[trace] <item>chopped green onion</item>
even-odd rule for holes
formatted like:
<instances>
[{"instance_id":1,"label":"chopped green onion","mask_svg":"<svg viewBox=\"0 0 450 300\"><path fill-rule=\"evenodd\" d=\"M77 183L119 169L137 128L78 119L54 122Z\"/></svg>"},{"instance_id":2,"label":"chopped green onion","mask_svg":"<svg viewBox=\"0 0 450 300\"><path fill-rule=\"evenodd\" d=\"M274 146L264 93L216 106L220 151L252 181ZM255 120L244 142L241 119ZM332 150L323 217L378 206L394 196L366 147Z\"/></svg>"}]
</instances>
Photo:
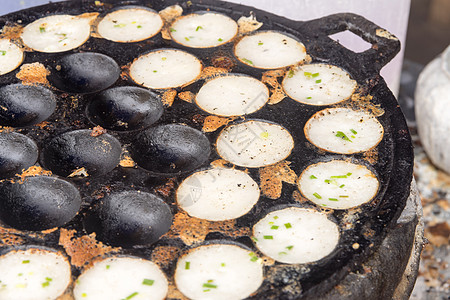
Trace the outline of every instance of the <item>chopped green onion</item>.
<instances>
[{"instance_id":1,"label":"chopped green onion","mask_svg":"<svg viewBox=\"0 0 450 300\"><path fill-rule=\"evenodd\" d=\"M312 99L312 97L306 97L306 99Z\"/></svg>"},{"instance_id":2,"label":"chopped green onion","mask_svg":"<svg viewBox=\"0 0 450 300\"><path fill-rule=\"evenodd\" d=\"M259 259L254 252L249 253L249 256L251 256L250 261L255 262Z\"/></svg>"},{"instance_id":3,"label":"chopped green onion","mask_svg":"<svg viewBox=\"0 0 450 300\"><path fill-rule=\"evenodd\" d=\"M167 57L163 57L161 58L163 61L167 60Z\"/></svg>"},{"instance_id":4,"label":"chopped green onion","mask_svg":"<svg viewBox=\"0 0 450 300\"><path fill-rule=\"evenodd\" d=\"M221 263L221 267L225 267L227 265L225 263Z\"/></svg>"},{"instance_id":5,"label":"chopped green onion","mask_svg":"<svg viewBox=\"0 0 450 300\"><path fill-rule=\"evenodd\" d=\"M351 176L353 174L349 172L349 173L346 174L346 176Z\"/></svg>"},{"instance_id":6,"label":"chopped green onion","mask_svg":"<svg viewBox=\"0 0 450 300\"><path fill-rule=\"evenodd\" d=\"M245 58L242 59L242 60L247 63L253 65L254 65L252 61Z\"/></svg>"},{"instance_id":7,"label":"chopped green onion","mask_svg":"<svg viewBox=\"0 0 450 300\"><path fill-rule=\"evenodd\" d=\"M185 269L188 270L190 269L190 263L191 262L187 261L185 263Z\"/></svg>"},{"instance_id":8,"label":"chopped green onion","mask_svg":"<svg viewBox=\"0 0 450 300\"><path fill-rule=\"evenodd\" d=\"M258 240L256 237L252 236L251 238L255 243L259 241Z\"/></svg>"},{"instance_id":9,"label":"chopped green onion","mask_svg":"<svg viewBox=\"0 0 450 300\"><path fill-rule=\"evenodd\" d=\"M23 273L18 273L18 276L23 276ZM1 281L0 280L0 282L1 282Z\"/></svg>"},{"instance_id":10,"label":"chopped green onion","mask_svg":"<svg viewBox=\"0 0 450 300\"><path fill-rule=\"evenodd\" d=\"M39 27L40 34L41 33L47 32L46 31L45 27Z\"/></svg>"},{"instance_id":11,"label":"chopped green onion","mask_svg":"<svg viewBox=\"0 0 450 300\"><path fill-rule=\"evenodd\" d=\"M110 269L110 265L106 265L106 269Z\"/></svg>"},{"instance_id":12,"label":"chopped green onion","mask_svg":"<svg viewBox=\"0 0 450 300\"><path fill-rule=\"evenodd\" d=\"M185 37L185 40L187 41L191 40L187 37Z\"/></svg>"},{"instance_id":13,"label":"chopped green onion","mask_svg":"<svg viewBox=\"0 0 450 300\"><path fill-rule=\"evenodd\" d=\"M344 184L343 184L338 187L341 188L342 188L346 185Z\"/></svg>"},{"instance_id":14,"label":"chopped green onion","mask_svg":"<svg viewBox=\"0 0 450 300\"><path fill-rule=\"evenodd\" d=\"M218 38L218 41L221 42L224 40L222 38Z\"/></svg>"},{"instance_id":15,"label":"chopped green onion","mask_svg":"<svg viewBox=\"0 0 450 300\"><path fill-rule=\"evenodd\" d=\"M331 180L329 179L325 179L324 182L328 184L332 184L337 186L338 184L336 180L332 179Z\"/></svg>"},{"instance_id":16,"label":"chopped green onion","mask_svg":"<svg viewBox=\"0 0 450 300\"><path fill-rule=\"evenodd\" d=\"M286 223L283 225L287 228L286 229L292 228L292 227L291 223Z\"/></svg>"},{"instance_id":17,"label":"chopped green onion","mask_svg":"<svg viewBox=\"0 0 450 300\"><path fill-rule=\"evenodd\" d=\"M317 177L313 175L312 175L308 178L313 179L317 179Z\"/></svg>"},{"instance_id":18,"label":"chopped green onion","mask_svg":"<svg viewBox=\"0 0 450 300\"><path fill-rule=\"evenodd\" d=\"M82 296L83 297L87 297L87 294L86 293L82 293L81 297Z\"/></svg>"},{"instance_id":19,"label":"chopped green onion","mask_svg":"<svg viewBox=\"0 0 450 300\"><path fill-rule=\"evenodd\" d=\"M292 78L295 74L294 70L291 69L288 74L288 78Z\"/></svg>"},{"instance_id":20,"label":"chopped green onion","mask_svg":"<svg viewBox=\"0 0 450 300\"><path fill-rule=\"evenodd\" d=\"M118 28L122 28L126 26L126 24L122 23L114 25L114 27Z\"/></svg>"},{"instance_id":21,"label":"chopped green onion","mask_svg":"<svg viewBox=\"0 0 450 300\"><path fill-rule=\"evenodd\" d=\"M172 28L168 29L171 31L169 32L176 32L176 29Z\"/></svg>"},{"instance_id":22,"label":"chopped green onion","mask_svg":"<svg viewBox=\"0 0 450 300\"><path fill-rule=\"evenodd\" d=\"M264 45L263 44L263 42L258 42L258 46Z\"/></svg>"},{"instance_id":23,"label":"chopped green onion","mask_svg":"<svg viewBox=\"0 0 450 300\"><path fill-rule=\"evenodd\" d=\"M266 235L262 237L265 239L273 239L273 236L271 235Z\"/></svg>"},{"instance_id":24,"label":"chopped green onion","mask_svg":"<svg viewBox=\"0 0 450 300\"><path fill-rule=\"evenodd\" d=\"M350 196L346 195L341 195L338 197L343 198L347 198Z\"/></svg>"},{"instance_id":25,"label":"chopped green onion","mask_svg":"<svg viewBox=\"0 0 450 300\"><path fill-rule=\"evenodd\" d=\"M157 70L153 70L153 73L157 73Z\"/></svg>"},{"instance_id":26,"label":"chopped green onion","mask_svg":"<svg viewBox=\"0 0 450 300\"><path fill-rule=\"evenodd\" d=\"M287 255L287 252L279 252L279 255Z\"/></svg>"},{"instance_id":27,"label":"chopped green onion","mask_svg":"<svg viewBox=\"0 0 450 300\"><path fill-rule=\"evenodd\" d=\"M24 260L23 259L22 264L26 264L30 263L30 260Z\"/></svg>"},{"instance_id":28,"label":"chopped green onion","mask_svg":"<svg viewBox=\"0 0 450 300\"><path fill-rule=\"evenodd\" d=\"M217 285L212 283L204 283L203 286L205 288L217 288Z\"/></svg>"},{"instance_id":29,"label":"chopped green onion","mask_svg":"<svg viewBox=\"0 0 450 300\"><path fill-rule=\"evenodd\" d=\"M7 52L8 51L2 50L0 50L0 54L3 56L5 56Z\"/></svg>"},{"instance_id":30,"label":"chopped green onion","mask_svg":"<svg viewBox=\"0 0 450 300\"><path fill-rule=\"evenodd\" d=\"M274 220L278 219L278 216L274 216L273 219L276 219Z\"/></svg>"},{"instance_id":31,"label":"chopped green onion","mask_svg":"<svg viewBox=\"0 0 450 300\"><path fill-rule=\"evenodd\" d=\"M286 249L291 250L293 250L291 249L295 246L291 245L289 246L287 246Z\"/></svg>"},{"instance_id":32,"label":"chopped green onion","mask_svg":"<svg viewBox=\"0 0 450 300\"><path fill-rule=\"evenodd\" d=\"M279 228L279 226L275 225L271 226L272 227L270 228L275 230Z\"/></svg>"},{"instance_id":33,"label":"chopped green onion","mask_svg":"<svg viewBox=\"0 0 450 300\"><path fill-rule=\"evenodd\" d=\"M347 178L347 175L337 175L335 176L330 176L330 178Z\"/></svg>"},{"instance_id":34,"label":"chopped green onion","mask_svg":"<svg viewBox=\"0 0 450 300\"><path fill-rule=\"evenodd\" d=\"M274 224L274 222L270 222L267 224L272 225Z\"/></svg>"},{"instance_id":35,"label":"chopped green onion","mask_svg":"<svg viewBox=\"0 0 450 300\"><path fill-rule=\"evenodd\" d=\"M199 29L203 29L203 27L201 26L197 26L196 30L194 31L198 31Z\"/></svg>"},{"instance_id":36,"label":"chopped green onion","mask_svg":"<svg viewBox=\"0 0 450 300\"><path fill-rule=\"evenodd\" d=\"M329 201L338 201L338 199L334 198L328 198Z\"/></svg>"},{"instance_id":37,"label":"chopped green onion","mask_svg":"<svg viewBox=\"0 0 450 300\"><path fill-rule=\"evenodd\" d=\"M313 195L318 199L322 199L322 198L316 191Z\"/></svg>"},{"instance_id":38,"label":"chopped green onion","mask_svg":"<svg viewBox=\"0 0 450 300\"><path fill-rule=\"evenodd\" d=\"M313 78L320 76L319 75L319 73L315 73L311 75Z\"/></svg>"},{"instance_id":39,"label":"chopped green onion","mask_svg":"<svg viewBox=\"0 0 450 300\"><path fill-rule=\"evenodd\" d=\"M321 79L319 79L314 82L318 84L319 83L321 83Z\"/></svg>"},{"instance_id":40,"label":"chopped green onion","mask_svg":"<svg viewBox=\"0 0 450 300\"><path fill-rule=\"evenodd\" d=\"M46 279L45 277L46 281L52 281L52 278L46 277Z\"/></svg>"},{"instance_id":41,"label":"chopped green onion","mask_svg":"<svg viewBox=\"0 0 450 300\"><path fill-rule=\"evenodd\" d=\"M304 76L308 77L312 76L312 73L310 72L304 72Z\"/></svg>"},{"instance_id":42,"label":"chopped green onion","mask_svg":"<svg viewBox=\"0 0 450 300\"><path fill-rule=\"evenodd\" d=\"M42 287L46 287L49 286L50 282L49 281L45 281L47 282L42 283Z\"/></svg>"},{"instance_id":43,"label":"chopped green onion","mask_svg":"<svg viewBox=\"0 0 450 300\"><path fill-rule=\"evenodd\" d=\"M335 136L343 139L347 141L352 142L342 131L337 131L336 135Z\"/></svg>"},{"instance_id":44,"label":"chopped green onion","mask_svg":"<svg viewBox=\"0 0 450 300\"><path fill-rule=\"evenodd\" d=\"M148 279L144 279L142 283L142 284L146 285L151 286L154 284L154 280Z\"/></svg>"},{"instance_id":45,"label":"chopped green onion","mask_svg":"<svg viewBox=\"0 0 450 300\"><path fill-rule=\"evenodd\" d=\"M128 300L138 295L138 292L135 292L131 294L124 299L127 300Z\"/></svg>"},{"instance_id":46,"label":"chopped green onion","mask_svg":"<svg viewBox=\"0 0 450 300\"><path fill-rule=\"evenodd\" d=\"M138 30L139 29L143 27L141 25L137 25Z\"/></svg>"},{"instance_id":47,"label":"chopped green onion","mask_svg":"<svg viewBox=\"0 0 450 300\"><path fill-rule=\"evenodd\" d=\"M353 130L355 129L350 129L350 130L353 134L357 134L357 131Z\"/></svg>"},{"instance_id":48,"label":"chopped green onion","mask_svg":"<svg viewBox=\"0 0 450 300\"><path fill-rule=\"evenodd\" d=\"M203 292L208 292L212 290L209 289L204 289Z\"/></svg>"}]
</instances>

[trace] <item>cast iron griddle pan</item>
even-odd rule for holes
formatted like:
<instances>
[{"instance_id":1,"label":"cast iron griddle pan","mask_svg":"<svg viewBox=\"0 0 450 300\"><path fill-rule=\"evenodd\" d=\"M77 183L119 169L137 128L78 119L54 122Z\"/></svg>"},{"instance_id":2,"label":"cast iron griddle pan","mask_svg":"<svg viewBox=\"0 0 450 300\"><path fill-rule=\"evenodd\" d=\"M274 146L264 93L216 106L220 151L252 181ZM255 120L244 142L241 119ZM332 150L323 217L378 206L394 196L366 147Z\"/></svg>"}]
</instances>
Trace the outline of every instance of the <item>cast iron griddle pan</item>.
<instances>
[{"instance_id":1,"label":"cast iron griddle pan","mask_svg":"<svg viewBox=\"0 0 450 300\"><path fill-rule=\"evenodd\" d=\"M407 127L398 103L379 74L380 69L396 55L401 47L397 39L375 34L378 26L357 15L347 13L337 14L306 22L293 21L250 7L218 1L205 0L183 1L168 0L158 1L149 0L117 1L108 0L101 6L95 5L93 1L70 1L45 5L9 14L0 18L0 26L11 25L20 20L23 25L45 16L55 14L70 14L75 15L87 12L106 12L115 7L125 5L137 5L149 7L158 11L175 4L182 6L185 14L208 10L224 13L235 20L253 13L263 25L259 30L277 30L297 37L304 45L313 62L322 62L337 65L348 71L358 83L361 94L374 96L370 102L385 111L378 119L384 127L385 133L383 140L376 148L378 156L373 163L368 163L364 154L340 155L319 151L306 140L303 131L304 124L314 113L329 106L314 106L302 104L288 98L275 105L268 105L246 118L269 120L282 125L293 135L296 146L287 160L292 162L291 167L298 175L309 163L338 158L349 158L367 165L376 171L381 184L380 191L374 200L356 209L332 212L341 229L341 239L337 248L331 255L315 263L304 265L277 264L265 267L265 282L251 299L312 299L330 290L349 272L362 270L362 265L377 248L404 207L408 196L412 177L413 159L412 145ZM80 213L63 228L76 230L76 236L86 235L81 222L91 205L105 194L126 189L130 187L152 193L174 178L175 187L192 172L169 176L152 174L141 168L125 168L118 166L106 176L76 179L64 178L77 186L84 200ZM241 63L234 57L231 44L209 49L187 48L162 38L160 33L150 39L134 43L117 43L104 39L91 37L85 44L69 53L94 52L105 54L111 57L121 66L127 65L140 55L156 48L174 48L186 50L199 58L205 66L212 66L215 58L225 56L232 60L231 73L244 73L259 79L266 70L255 69ZM54 90L58 100L55 112L47 121L47 126L32 126L13 129L35 140L41 150L52 136L76 129L90 129L95 126L85 115L86 105L96 94L69 94ZM203 129L200 120L209 115L191 103L176 100L171 107L166 107L163 115L156 124L183 123L196 129ZM363 53L354 53L332 40L327 36L345 30L349 30L373 45ZM251 227L274 206L274 201L263 196L250 212L237 220L235 227ZM154 247L169 245L185 250L190 248L179 239L165 236L153 245L120 250L120 253L150 258ZM58 249L59 229L42 237L23 231L15 234L25 238L27 244L40 245ZM24 63L40 62L47 66L66 53L51 54L27 51ZM226 232L210 231L205 240L217 240L238 241L256 250L249 236L228 236ZM293 196L297 186L283 183L282 196L276 201L277 205L298 204ZM123 147L129 147L136 132L119 132L107 131L121 142ZM214 146L220 130L206 134L210 142L212 151L207 163L200 168L219 158ZM16 78L17 70L0 77L0 85L6 85L21 82ZM178 211L173 192L159 194L169 204L174 214ZM191 91L195 94L205 81L201 80L177 91ZM176 263L175 259L163 269L169 279L173 276ZM131 80L121 76L113 86L135 85ZM259 183L258 169L249 169L249 174ZM81 268L73 267L74 277L78 276ZM347 222L352 222L350 229L342 230ZM356 242L361 246L357 250L352 247ZM3 252L11 248L5 246ZM313 205L306 202L305 207Z\"/></svg>"}]
</instances>

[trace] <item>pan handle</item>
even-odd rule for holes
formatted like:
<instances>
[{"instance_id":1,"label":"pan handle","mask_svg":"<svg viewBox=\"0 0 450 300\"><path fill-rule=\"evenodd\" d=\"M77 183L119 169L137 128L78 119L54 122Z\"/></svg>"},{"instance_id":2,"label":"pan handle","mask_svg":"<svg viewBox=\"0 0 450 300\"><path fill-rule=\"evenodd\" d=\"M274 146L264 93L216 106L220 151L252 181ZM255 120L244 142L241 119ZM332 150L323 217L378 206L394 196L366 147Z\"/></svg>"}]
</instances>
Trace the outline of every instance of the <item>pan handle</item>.
<instances>
[{"instance_id":1,"label":"pan handle","mask_svg":"<svg viewBox=\"0 0 450 300\"><path fill-rule=\"evenodd\" d=\"M400 40L386 30L382 28L370 21L359 15L351 13L338 13L321 18L305 22L301 26L302 32L311 32L315 36L311 37L321 44L315 47L327 45L340 52L352 52L351 57L357 56L361 63L373 66L377 72L392 59L400 51ZM327 36L347 30L348 30L360 37L364 40L372 44L371 48L361 53L355 53Z\"/></svg>"}]
</instances>

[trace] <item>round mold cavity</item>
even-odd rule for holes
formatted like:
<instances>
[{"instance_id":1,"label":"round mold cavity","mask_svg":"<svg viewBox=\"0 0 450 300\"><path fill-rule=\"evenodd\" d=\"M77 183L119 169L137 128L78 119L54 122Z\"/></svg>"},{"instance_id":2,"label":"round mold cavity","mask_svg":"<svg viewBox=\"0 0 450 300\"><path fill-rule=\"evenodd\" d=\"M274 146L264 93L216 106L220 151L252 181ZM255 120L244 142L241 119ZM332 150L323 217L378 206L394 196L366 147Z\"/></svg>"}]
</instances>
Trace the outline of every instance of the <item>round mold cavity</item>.
<instances>
[{"instance_id":1,"label":"round mold cavity","mask_svg":"<svg viewBox=\"0 0 450 300\"><path fill-rule=\"evenodd\" d=\"M195 81L200 76L202 69L202 63L197 57L187 52L176 49L159 49L140 56L132 62L129 73L133 81L142 86L153 89L167 89L185 86Z\"/></svg>"},{"instance_id":2,"label":"round mold cavity","mask_svg":"<svg viewBox=\"0 0 450 300\"><path fill-rule=\"evenodd\" d=\"M178 260L174 277L177 288L189 299L216 299L220 300L237 299L244 299L248 297L258 289L264 281L262 260L256 256L256 254L237 243L231 244L217 244L203 245L192 249Z\"/></svg>"},{"instance_id":3,"label":"round mold cavity","mask_svg":"<svg viewBox=\"0 0 450 300\"><path fill-rule=\"evenodd\" d=\"M220 168L215 168L194 173L183 181L177 189L176 198L178 205L190 215L199 218L214 221L221 221L234 219L242 216L248 213L257 202L260 195L260 190L257 183L246 173L240 170Z\"/></svg>"},{"instance_id":4,"label":"round mold cavity","mask_svg":"<svg viewBox=\"0 0 450 300\"><path fill-rule=\"evenodd\" d=\"M141 258L128 256L114 256L99 260L97 259L90 268L85 269L75 282L74 291L75 300L121 299L134 299L132 298L141 299L164 300L168 291L168 282L165 275L155 263Z\"/></svg>"},{"instance_id":5,"label":"round mold cavity","mask_svg":"<svg viewBox=\"0 0 450 300\"><path fill-rule=\"evenodd\" d=\"M345 70L333 65L314 63L316 64L307 64L299 66L290 70L283 80L282 84L283 88L287 95L296 101L301 103L318 106L335 104L348 99L355 91L357 84Z\"/></svg>"},{"instance_id":6,"label":"round mold cavity","mask_svg":"<svg viewBox=\"0 0 450 300\"><path fill-rule=\"evenodd\" d=\"M52 53L67 51L78 47L85 43L89 39L91 30L91 23L96 17L96 13L92 14L86 14L78 16L66 15L53 15L38 19L26 26L22 32L21 37L25 45L39 52Z\"/></svg>"},{"instance_id":7,"label":"round mold cavity","mask_svg":"<svg viewBox=\"0 0 450 300\"><path fill-rule=\"evenodd\" d=\"M193 170L203 165L208 159L210 155L210 143L206 136L201 132L188 126L177 124L162 125L148 129L140 133L132 143L130 153L135 162L141 167L154 173L161 174L172 174L188 172Z\"/></svg>"},{"instance_id":8,"label":"round mold cavity","mask_svg":"<svg viewBox=\"0 0 450 300\"><path fill-rule=\"evenodd\" d=\"M0 88L0 105L2 109L0 109L0 126L23 127L37 124L44 121L52 115L56 107L56 98L52 92L48 89L40 86L30 86L19 84L11 84Z\"/></svg>"},{"instance_id":9,"label":"round mold cavity","mask_svg":"<svg viewBox=\"0 0 450 300\"><path fill-rule=\"evenodd\" d=\"M375 174L364 165L349 162L340 160L332 160L327 162L322 162L308 166L301 174L298 181L298 187L301 193L308 199L319 206L334 209L348 209L362 205L370 201L376 196L380 184Z\"/></svg>"},{"instance_id":10,"label":"round mold cavity","mask_svg":"<svg viewBox=\"0 0 450 300\"><path fill-rule=\"evenodd\" d=\"M95 176L108 173L116 167L120 161L121 147L120 142L112 136L106 133L99 136L92 136L92 130L77 130L64 133L54 138L47 143L43 150L41 160L44 166L49 169L54 173L61 176L71 176L83 167L88 176Z\"/></svg>"},{"instance_id":11,"label":"round mold cavity","mask_svg":"<svg viewBox=\"0 0 450 300\"><path fill-rule=\"evenodd\" d=\"M131 247L137 245L148 245L157 242L160 237L168 231L172 223L173 216L169 207L165 202L155 195L147 193L135 191L125 191L118 193L113 193L107 196L97 203L89 213L84 222L85 229L89 232L95 232L98 239L111 245L125 247Z\"/></svg>"},{"instance_id":12,"label":"round mold cavity","mask_svg":"<svg viewBox=\"0 0 450 300\"><path fill-rule=\"evenodd\" d=\"M35 142L27 136L13 132L0 132L0 179L11 177L23 170L28 168L36 163L38 156L38 148Z\"/></svg>"},{"instance_id":13,"label":"round mold cavity","mask_svg":"<svg viewBox=\"0 0 450 300\"><path fill-rule=\"evenodd\" d=\"M269 91L266 85L254 78L243 74L229 74L231 75L217 77L209 81L202 86L196 96L195 102L201 109L209 113L221 116L233 116L250 114L262 108L267 102L269 98Z\"/></svg>"},{"instance_id":14,"label":"round mold cavity","mask_svg":"<svg viewBox=\"0 0 450 300\"><path fill-rule=\"evenodd\" d=\"M72 280L71 275L71 267L67 257L61 253L52 250L37 246L29 246L24 250L13 250L8 252L0 257L0 280L2 287L0 290L0 299L11 300L16 299L25 300L48 299L59 299L62 294L66 291Z\"/></svg>"},{"instance_id":15,"label":"round mold cavity","mask_svg":"<svg viewBox=\"0 0 450 300\"><path fill-rule=\"evenodd\" d=\"M306 138L313 144L320 149L335 153L349 154L367 151L377 146L383 138L384 132L383 127L374 115L361 110L355 110L348 108L330 108L318 112L311 117L306 123L304 129Z\"/></svg>"},{"instance_id":16,"label":"round mold cavity","mask_svg":"<svg viewBox=\"0 0 450 300\"><path fill-rule=\"evenodd\" d=\"M330 220L327 214L310 209L295 207L288 207L283 209L274 211L269 213L255 224L253 228L253 240L258 249L266 255L282 263L295 264L302 264L314 262L324 258L333 252L340 240L340 234L338 225L334 222Z\"/></svg>"},{"instance_id":17,"label":"round mold cavity","mask_svg":"<svg viewBox=\"0 0 450 300\"><path fill-rule=\"evenodd\" d=\"M290 133L283 127L275 123L262 120L249 120L244 122L234 124L229 126L222 130L217 140L217 152L222 158L230 162L239 166L255 168L271 165L286 159L290 154L294 146L294 141Z\"/></svg>"},{"instance_id":18,"label":"round mold cavity","mask_svg":"<svg viewBox=\"0 0 450 300\"><path fill-rule=\"evenodd\" d=\"M83 53L77 53L66 55L54 62L51 66L51 72L48 78L52 85L63 91L71 93L92 93L100 91L107 88L116 82L120 74L120 68L116 62L110 57L103 54L88 52Z\"/></svg>"},{"instance_id":19,"label":"round mold cavity","mask_svg":"<svg viewBox=\"0 0 450 300\"><path fill-rule=\"evenodd\" d=\"M253 34L245 36L236 43L234 50L235 56L243 63L254 68L267 69L275 69L294 65L306 59L306 50L303 44L294 37L277 31L259 31Z\"/></svg>"},{"instance_id":20,"label":"round mold cavity","mask_svg":"<svg viewBox=\"0 0 450 300\"><path fill-rule=\"evenodd\" d=\"M7 39L0 39L0 75L6 74L14 70L23 62L24 56L22 49L18 47L18 46Z\"/></svg>"},{"instance_id":21,"label":"round mold cavity","mask_svg":"<svg viewBox=\"0 0 450 300\"><path fill-rule=\"evenodd\" d=\"M158 95L146 89L130 86L125 86L108 89L95 96L93 100L87 105L87 115L92 122L107 129L118 131L124 131L137 130L149 127L161 117L164 111L164 108Z\"/></svg>"},{"instance_id":22,"label":"round mold cavity","mask_svg":"<svg viewBox=\"0 0 450 300\"><path fill-rule=\"evenodd\" d=\"M180 17L173 22L170 27L170 34L173 40L177 43L187 47L198 48L205 48L216 47L229 42L238 34L238 26L234 20L227 16L219 13L211 12L200 12Z\"/></svg>"},{"instance_id":23,"label":"round mold cavity","mask_svg":"<svg viewBox=\"0 0 450 300\"><path fill-rule=\"evenodd\" d=\"M163 25L163 21L159 14L155 11L146 7L134 6L123 6L125 7L120 7L109 13L101 19L97 26L98 33L104 38L115 42L126 43L141 41L152 37L160 31Z\"/></svg>"},{"instance_id":24,"label":"round mold cavity","mask_svg":"<svg viewBox=\"0 0 450 300\"><path fill-rule=\"evenodd\" d=\"M36 231L48 229L64 225L72 219L77 213L80 208L81 202L81 197L77 188L67 181L53 177L44 176L26 177L23 182L4 182L0 188L0 194L3 195L0 207L0 219L5 223L12 227L23 230L29 230Z\"/></svg>"}]
</instances>

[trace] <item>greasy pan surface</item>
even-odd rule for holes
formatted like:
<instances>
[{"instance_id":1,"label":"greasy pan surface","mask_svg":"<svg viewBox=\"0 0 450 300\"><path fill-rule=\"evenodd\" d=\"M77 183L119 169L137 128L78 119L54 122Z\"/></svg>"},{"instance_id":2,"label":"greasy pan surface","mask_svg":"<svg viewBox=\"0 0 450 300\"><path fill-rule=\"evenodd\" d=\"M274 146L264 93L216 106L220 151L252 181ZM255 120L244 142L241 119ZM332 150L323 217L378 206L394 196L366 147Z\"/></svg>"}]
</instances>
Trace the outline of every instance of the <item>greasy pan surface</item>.
<instances>
[{"instance_id":1,"label":"greasy pan surface","mask_svg":"<svg viewBox=\"0 0 450 300\"><path fill-rule=\"evenodd\" d=\"M265 282L251 299L277 299L312 298L333 288L346 273L362 269L362 264L378 246L404 207L408 195L412 176L413 156L410 136L402 114L396 100L379 74L379 70L399 51L399 41L376 33L378 27L362 18L351 14L339 14L307 22L292 21L249 7L217 1L103 1L104 5L96 6L93 1L73 1L49 4L0 17L0 26L16 23L27 24L39 18L53 14L70 14L75 15L87 12L106 12L114 7L126 4L146 6L158 11L174 4L180 4L184 10L183 14L207 10L222 12L235 20L252 12L263 25L259 30L276 30L291 34L301 41L314 62L330 63L347 70L358 83L361 96L372 95L371 105L378 105L384 113L378 119L386 130L383 139L375 149L376 159L369 158L363 153L348 155L333 154L320 151L306 140L303 131L304 124L315 112L331 106L313 106L302 104L288 98L275 105L267 105L262 109L249 115L248 118L272 121L282 125L292 134L296 147L286 160L291 162L290 168L299 175L304 168L312 162L325 161L335 158L348 158L366 165L375 171L380 181L380 190L374 200L356 209L332 212L341 229L341 238L338 246L331 255L315 263L304 265L287 265L278 263L265 267ZM175 187L193 171L175 176L158 176L139 168L117 167L105 176L76 179L67 178L80 190L83 202L81 212L69 223L62 227L76 230L76 236L86 235L81 221L91 205L106 193L130 188L153 193L168 182L174 183ZM260 79L265 71L244 65L233 56L231 43L216 48L202 49L187 48L162 38L160 33L150 39L134 43L117 43L104 39L92 37L84 44L68 53L93 52L109 55L121 66L125 66L142 54L152 49L165 48L174 48L186 50L199 58L205 67L212 66L215 58L225 56L232 60L231 73L244 73ZM89 129L95 126L85 115L86 105L96 94L70 94L54 91L57 97L57 107L46 126L30 126L13 130L32 138L41 150L52 136L77 129ZM201 131L203 119L209 115L191 103L176 100L171 107L166 107L162 116L154 126L161 124L182 123ZM330 39L328 35L347 29L351 30L373 44L372 48L362 53L353 53ZM150 246L118 250L124 254L129 254L150 258L154 249L163 246L172 246L183 252L191 247L178 238L171 236L165 236L156 243ZM274 206L274 201L262 195L258 202L249 213L237 219L235 228L250 228ZM25 244L35 244L62 249L58 243L60 230L41 237L23 232L15 233L25 239ZM248 236L228 235L223 231L213 229L207 235L205 240L234 240L256 249ZM49 65L66 53L52 53L26 52L24 63L40 62ZM297 190L296 185L283 184L282 196L276 200L276 205L298 204L293 195ZM206 134L211 144L211 153L207 161L198 170L208 166L210 162L220 159L214 146L221 129ZM107 132L117 138L123 146L129 146L137 132ZM173 190L168 193L158 193L170 206L175 215L178 211ZM0 85L4 85L21 82L16 78L17 70L0 77ZM204 82L200 80L179 90L196 93ZM163 267L168 278L173 277L176 259ZM135 85L131 80L121 77L113 86ZM258 169L249 169L249 174L259 183ZM79 274L81 268L73 266L74 276ZM303 207L313 207L312 203L302 202ZM367 105L355 103L355 107ZM360 248L352 247L356 242Z\"/></svg>"}]
</instances>

